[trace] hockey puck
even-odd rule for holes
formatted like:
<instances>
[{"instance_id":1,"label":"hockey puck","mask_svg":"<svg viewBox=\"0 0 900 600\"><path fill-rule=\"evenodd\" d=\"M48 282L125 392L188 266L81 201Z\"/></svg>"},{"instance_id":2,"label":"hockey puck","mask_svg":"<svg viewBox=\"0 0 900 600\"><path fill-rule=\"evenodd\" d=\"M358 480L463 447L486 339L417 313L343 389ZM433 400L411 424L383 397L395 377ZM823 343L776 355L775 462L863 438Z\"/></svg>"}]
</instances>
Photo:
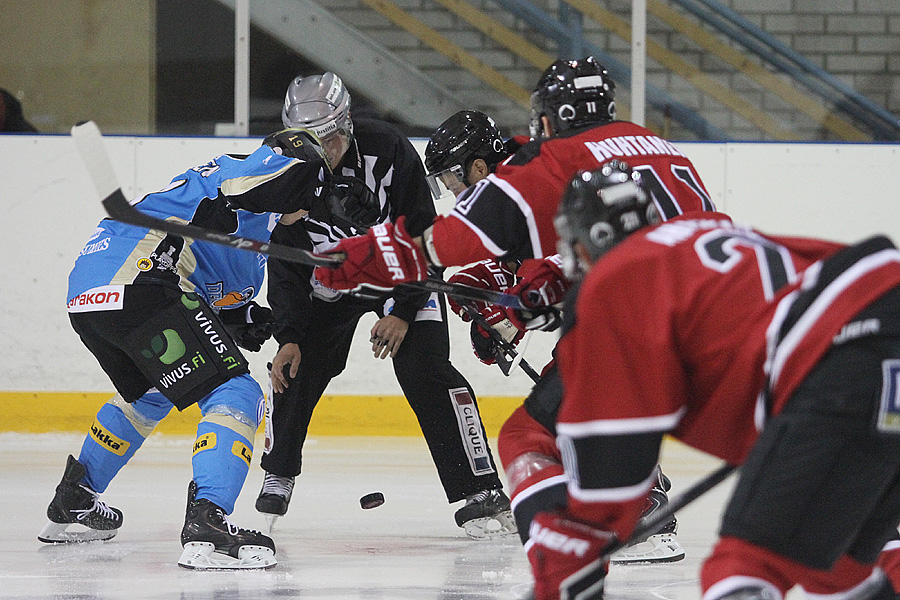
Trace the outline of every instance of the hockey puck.
<instances>
[{"instance_id":1,"label":"hockey puck","mask_svg":"<svg viewBox=\"0 0 900 600\"><path fill-rule=\"evenodd\" d=\"M376 492L365 495L360 498L360 504L363 509L370 509L375 508L383 504L385 500L384 495L380 492Z\"/></svg>"}]
</instances>

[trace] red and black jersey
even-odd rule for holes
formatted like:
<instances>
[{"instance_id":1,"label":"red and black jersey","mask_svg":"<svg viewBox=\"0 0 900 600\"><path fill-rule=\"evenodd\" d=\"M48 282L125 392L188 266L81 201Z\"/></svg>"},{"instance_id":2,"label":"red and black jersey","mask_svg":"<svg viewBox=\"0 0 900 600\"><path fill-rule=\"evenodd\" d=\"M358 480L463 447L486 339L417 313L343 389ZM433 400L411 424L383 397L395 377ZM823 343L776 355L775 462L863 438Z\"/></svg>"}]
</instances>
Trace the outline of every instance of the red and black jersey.
<instances>
[{"instance_id":1,"label":"red and black jersey","mask_svg":"<svg viewBox=\"0 0 900 600\"><path fill-rule=\"evenodd\" d=\"M668 219L687 212L715 210L705 186L690 161L671 143L658 137L649 130L630 122L613 122L586 128L574 129L551 139L531 141L520 148L515 155L498 165L496 172L462 193L450 214L435 221L432 232L436 257L442 265L462 265L488 258L520 259L545 257L556 253L557 237L553 222L560 199L566 187L578 171L595 169L611 159L621 159L640 172L663 218Z\"/></svg>"},{"instance_id":2,"label":"red and black jersey","mask_svg":"<svg viewBox=\"0 0 900 600\"><path fill-rule=\"evenodd\" d=\"M652 482L663 435L669 433L689 445L735 464L741 463L756 440L765 414L777 414L793 391L824 354L844 325L869 304L900 282L900 252L887 243L862 259L845 260L865 244L847 247L823 240L766 236L748 228L736 226L724 214L690 215L635 233L602 257L585 277L575 307L575 324L557 344L557 358L565 392L557 423L558 440L569 478L569 512L623 535L630 533L629 508L642 501ZM771 388L766 399L768 373Z\"/></svg>"}]
</instances>

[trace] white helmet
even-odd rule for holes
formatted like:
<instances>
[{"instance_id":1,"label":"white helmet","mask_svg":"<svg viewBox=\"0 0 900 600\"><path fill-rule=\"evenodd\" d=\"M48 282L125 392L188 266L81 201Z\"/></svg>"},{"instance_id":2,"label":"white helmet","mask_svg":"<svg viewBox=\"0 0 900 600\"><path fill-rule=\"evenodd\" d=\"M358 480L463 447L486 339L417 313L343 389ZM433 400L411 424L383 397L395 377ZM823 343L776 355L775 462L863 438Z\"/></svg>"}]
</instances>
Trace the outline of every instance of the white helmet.
<instances>
[{"instance_id":1,"label":"white helmet","mask_svg":"<svg viewBox=\"0 0 900 600\"><path fill-rule=\"evenodd\" d=\"M350 95L340 78L331 71L323 74L304 77L296 77L287 89L282 115L282 122L286 128L304 128L312 130L320 139L324 139L339 131L350 137L353 131L353 126L350 117Z\"/></svg>"}]
</instances>

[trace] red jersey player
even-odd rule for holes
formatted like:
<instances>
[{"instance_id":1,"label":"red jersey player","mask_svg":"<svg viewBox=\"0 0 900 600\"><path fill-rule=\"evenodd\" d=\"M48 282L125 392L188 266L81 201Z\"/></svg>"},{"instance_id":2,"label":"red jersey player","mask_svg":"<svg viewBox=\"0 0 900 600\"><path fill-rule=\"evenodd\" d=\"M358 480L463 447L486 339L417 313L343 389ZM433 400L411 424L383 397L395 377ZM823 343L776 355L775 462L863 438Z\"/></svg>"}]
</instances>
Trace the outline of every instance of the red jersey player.
<instances>
[{"instance_id":1,"label":"red jersey player","mask_svg":"<svg viewBox=\"0 0 900 600\"><path fill-rule=\"evenodd\" d=\"M506 422L500 432L498 447L509 482L513 510L522 542L527 543L531 519L537 512L554 509L564 505L565 497L561 458L555 443L555 420L561 397L558 374L551 360L538 382L536 372L529 373L537 380L534 390ZM431 136L425 150L425 162L431 179L458 195L496 170L499 163L514 152L505 149L523 145L524 141L503 142L500 132L490 118L478 111L460 111L443 122ZM502 292L514 287L519 279L522 284L540 288L543 282L554 292L562 293L568 284L563 276L559 254L542 259L528 259L522 263L492 259L482 260L459 271L450 278L450 282ZM477 302L461 305L449 296L447 305L465 321L471 321L473 309L478 311L483 319L474 318L470 333L476 356L487 365L499 360L503 369L506 353L484 327L493 326L508 344L515 345L524 332L512 325L506 310L498 306ZM613 562L669 562L682 559L686 554L676 538L677 520L673 517L660 530L644 539L639 539L612 557ZM648 519L668 503L669 480L660 471L658 485L651 490L643 518ZM612 90L603 90L605 99L612 99ZM512 362L507 358L505 365L507 370ZM432 189L437 194L440 188L436 184Z\"/></svg>"},{"instance_id":2,"label":"red jersey player","mask_svg":"<svg viewBox=\"0 0 900 600\"><path fill-rule=\"evenodd\" d=\"M883 545L896 534L900 506L900 252L881 235L850 246L820 240L769 236L734 224L720 213L686 215L659 225L638 174L619 162L576 176L562 200L557 225L567 266L589 271L581 283L571 326L559 342L557 356L565 393L556 426L567 479L567 505L563 511L539 513L534 517L528 554L534 571L537 599L602 598L605 567L599 558L610 536L627 537L636 523L647 490L654 484L660 443L665 433L743 469L725 510L718 542L700 572L704 600L779 600L797 584L808 593L838 598L893 599L896 595L881 570L873 567Z\"/></svg>"}]
</instances>

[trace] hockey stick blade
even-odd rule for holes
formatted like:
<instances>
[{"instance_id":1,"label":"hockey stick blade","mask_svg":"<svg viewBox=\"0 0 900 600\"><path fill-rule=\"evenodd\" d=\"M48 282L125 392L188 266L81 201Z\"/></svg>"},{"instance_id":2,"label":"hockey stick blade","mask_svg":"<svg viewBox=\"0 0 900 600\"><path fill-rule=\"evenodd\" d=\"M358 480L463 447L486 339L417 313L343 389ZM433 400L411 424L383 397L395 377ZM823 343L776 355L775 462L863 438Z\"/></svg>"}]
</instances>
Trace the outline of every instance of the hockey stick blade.
<instances>
[{"instance_id":1,"label":"hockey stick blade","mask_svg":"<svg viewBox=\"0 0 900 600\"><path fill-rule=\"evenodd\" d=\"M92 120L73 126L71 133L79 153L107 213L113 219L127 224L258 253L290 262L314 266L337 267L343 261L338 255L323 256L304 249L227 234L180 222L159 219L141 212L129 203L117 182L113 168L103 144L101 131ZM401 285L430 291L443 293L464 299L488 302L512 308L524 308L519 298L513 295L451 283L438 279L409 282Z\"/></svg>"}]
</instances>

